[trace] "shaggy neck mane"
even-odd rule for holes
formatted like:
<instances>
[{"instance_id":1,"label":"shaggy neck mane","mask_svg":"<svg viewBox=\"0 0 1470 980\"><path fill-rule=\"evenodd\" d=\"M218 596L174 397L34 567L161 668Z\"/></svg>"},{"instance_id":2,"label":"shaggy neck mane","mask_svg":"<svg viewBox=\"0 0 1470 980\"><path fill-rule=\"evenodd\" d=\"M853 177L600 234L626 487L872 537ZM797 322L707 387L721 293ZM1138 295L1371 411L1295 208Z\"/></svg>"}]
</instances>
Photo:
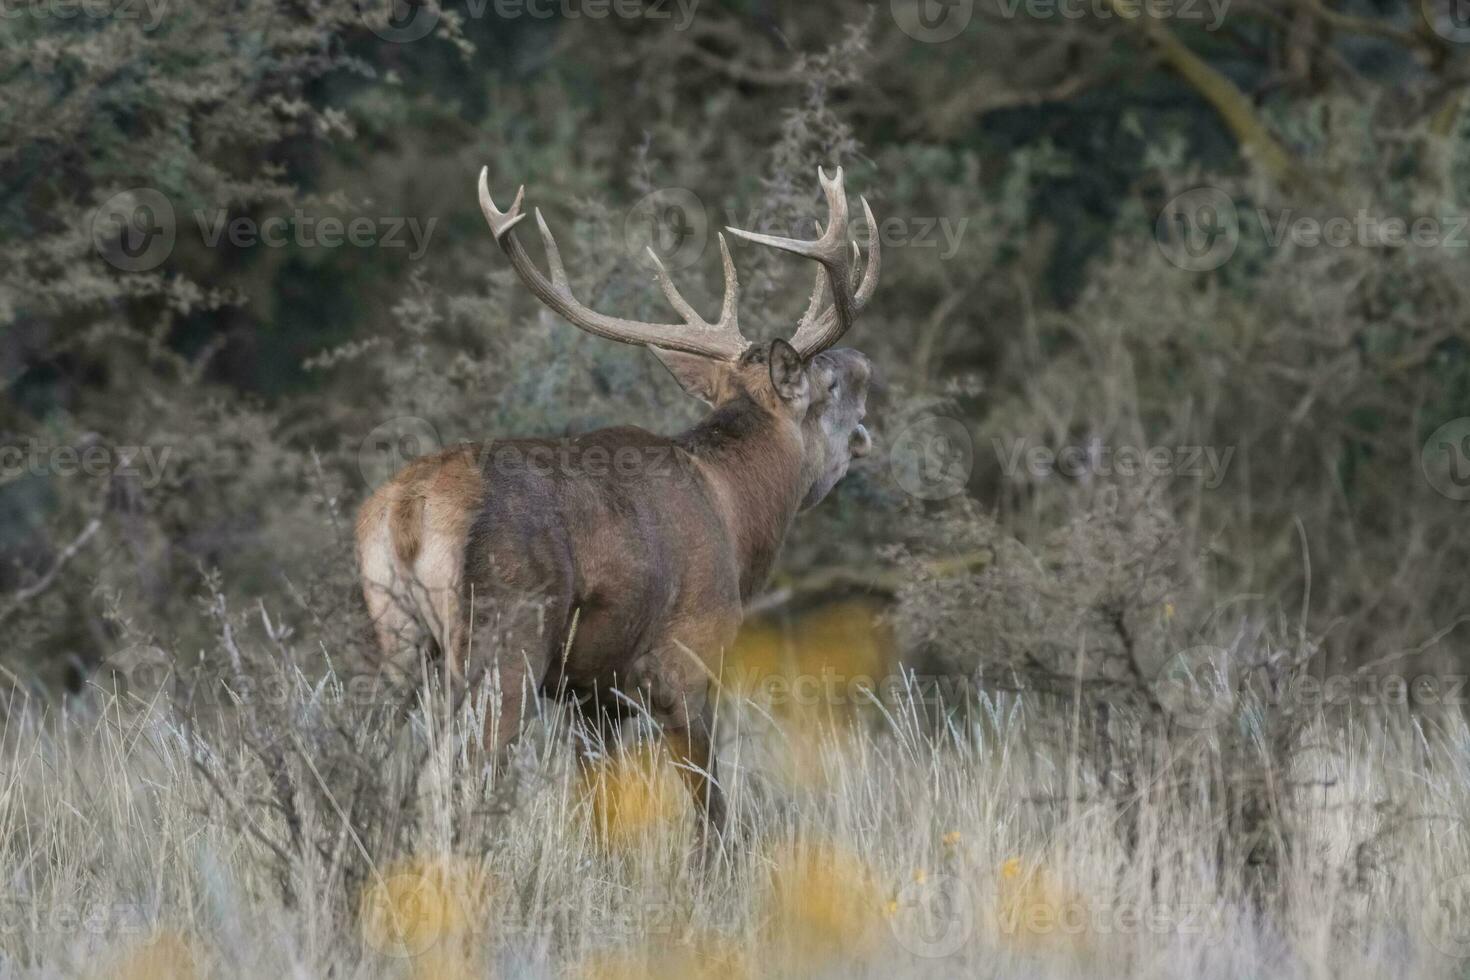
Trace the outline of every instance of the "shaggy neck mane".
<instances>
[{"instance_id":1,"label":"shaggy neck mane","mask_svg":"<svg viewBox=\"0 0 1470 980\"><path fill-rule=\"evenodd\" d=\"M763 583L775 561L790 524L808 487L802 485L802 449L799 434L747 396L743 395L719 407L698 424L676 438L676 443L706 465L708 473L719 483L722 516L736 541L742 599L747 599Z\"/></svg>"}]
</instances>

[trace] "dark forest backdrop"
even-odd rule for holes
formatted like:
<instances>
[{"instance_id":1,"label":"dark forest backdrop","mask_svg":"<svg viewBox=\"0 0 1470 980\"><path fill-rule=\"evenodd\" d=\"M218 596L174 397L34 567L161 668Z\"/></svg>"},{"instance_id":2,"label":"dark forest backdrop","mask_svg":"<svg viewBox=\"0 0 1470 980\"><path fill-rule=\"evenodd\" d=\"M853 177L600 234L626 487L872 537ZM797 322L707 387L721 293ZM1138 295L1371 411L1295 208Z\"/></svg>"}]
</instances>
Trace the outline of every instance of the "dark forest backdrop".
<instances>
[{"instance_id":1,"label":"dark forest backdrop","mask_svg":"<svg viewBox=\"0 0 1470 980\"><path fill-rule=\"evenodd\" d=\"M474 177L485 164L498 200L522 183L560 236L579 294L629 316L662 308L640 250L653 243L707 309L718 301L713 231L726 224L795 232L819 212L814 169L839 164L878 214L887 256L879 297L850 340L878 364L883 386L870 411L879 450L796 529L765 607L798 609L852 592L875 596L893 616L907 657L968 671L986 664L1071 670L1081 643L1107 675L1109 655L1187 647L1240 601L1275 611L1331 664L1463 660L1470 600L1470 247L1466 222L1470 13L1461 1L1301 0L1157 3L923 0L917 3L530 0L414 6L283 0L163 0L73 5L57 0L6 7L0 61L0 562L0 663L18 677L72 683L118 651L142 646L194 657L224 609L262 609L336 654L364 637L349 548L353 507L402 460L432 445L499 434L563 433L623 421L671 431L695 412L649 356L588 337L540 310L509 272L474 203ZM805 269L742 249L743 322L767 336L789 329L803 305Z\"/></svg>"}]
</instances>

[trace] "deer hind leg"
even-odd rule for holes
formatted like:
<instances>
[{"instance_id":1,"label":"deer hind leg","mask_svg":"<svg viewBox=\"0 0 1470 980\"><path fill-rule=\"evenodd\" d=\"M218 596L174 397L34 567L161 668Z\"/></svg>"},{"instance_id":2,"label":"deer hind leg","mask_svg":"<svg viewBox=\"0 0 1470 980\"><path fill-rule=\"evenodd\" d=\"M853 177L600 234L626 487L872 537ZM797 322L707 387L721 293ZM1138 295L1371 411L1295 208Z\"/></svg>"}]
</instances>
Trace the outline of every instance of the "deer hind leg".
<instances>
[{"instance_id":1,"label":"deer hind leg","mask_svg":"<svg viewBox=\"0 0 1470 980\"><path fill-rule=\"evenodd\" d=\"M461 628L463 643L457 642L449 675L460 696L476 691L483 683L491 702L486 706L483 746L501 763L534 708L549 667L558 632L548 624L562 621L548 614L549 602L542 596L506 593L479 595L462 604L469 612Z\"/></svg>"}]
</instances>

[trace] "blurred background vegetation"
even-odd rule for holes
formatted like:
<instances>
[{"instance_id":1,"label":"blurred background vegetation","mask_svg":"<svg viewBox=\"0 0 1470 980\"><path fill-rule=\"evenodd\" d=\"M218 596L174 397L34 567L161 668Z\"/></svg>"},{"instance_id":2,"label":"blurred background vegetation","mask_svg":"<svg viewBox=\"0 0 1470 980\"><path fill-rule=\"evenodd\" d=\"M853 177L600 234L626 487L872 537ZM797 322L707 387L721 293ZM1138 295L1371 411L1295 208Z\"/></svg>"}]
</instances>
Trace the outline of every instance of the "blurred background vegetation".
<instances>
[{"instance_id":1,"label":"blurred background vegetation","mask_svg":"<svg viewBox=\"0 0 1470 980\"><path fill-rule=\"evenodd\" d=\"M1470 40L1452 3L1322 0L1171 5L1172 16L1125 17L1128 4L740 2L344 4L313 0L142 0L98 9L22 4L0 26L0 444L25 451L0 477L0 663L17 678L72 686L119 650L161 648L188 659L210 644L226 602L311 636L310 653L338 656L366 638L350 548L353 508L401 460L436 443L632 423L670 432L697 413L647 354L592 339L540 310L510 273L476 209L473 183L483 164L502 203L522 184L558 232L580 295L627 316L662 310L640 251L651 214L656 245L710 231L676 275L707 309L718 301L713 230L727 224L796 230L820 214L814 168L839 164L892 229L878 299L848 341L874 359L882 384L869 409L879 450L795 528L755 629L861 651L864 666L892 653L945 673L1025 669L1042 678L1089 671L1115 681L1235 624L1236 603L1276 611L1323 665L1463 661L1470 526L1455 478L1469 446L1430 437L1470 412L1470 232L1465 232ZM804 304L804 267L744 248L742 323L763 337L789 330ZM1281 240L1282 221L1434 219L1439 245ZM1168 449L1167 473L1150 476L1099 463L1096 449ZM325 246L326 220L369 219L374 244ZM871 627L877 654L832 619L831 603L852 599ZM1027 464L1029 450L1083 447L1092 463L1067 470ZM1169 205L1201 186L1223 194L1229 216ZM157 467L115 465L124 446L150 450ZM275 245L228 232L238 227L287 229ZM167 254L138 254L161 227L173 231ZM73 473L92 449L110 464Z\"/></svg>"}]
</instances>

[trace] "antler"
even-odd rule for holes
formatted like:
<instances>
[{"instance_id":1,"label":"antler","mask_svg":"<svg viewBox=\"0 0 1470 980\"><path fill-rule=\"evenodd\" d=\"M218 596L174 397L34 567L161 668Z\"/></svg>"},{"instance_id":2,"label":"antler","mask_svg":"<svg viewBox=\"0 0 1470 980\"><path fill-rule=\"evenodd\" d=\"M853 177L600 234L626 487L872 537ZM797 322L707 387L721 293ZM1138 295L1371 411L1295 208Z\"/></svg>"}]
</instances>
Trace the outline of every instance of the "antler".
<instances>
[{"instance_id":1,"label":"antler","mask_svg":"<svg viewBox=\"0 0 1470 980\"><path fill-rule=\"evenodd\" d=\"M572 293L558 247L538 208L535 213L550 273L550 279L539 270L512 231L526 215L520 210L525 186L521 187L508 211L500 212L492 201L488 187L488 168L482 168L479 180L479 203L496 239L518 275L540 301L578 327L597 336L624 343L689 353L722 360L736 360L750 344L739 331L737 320L738 281L733 262L723 235L719 236L724 276L724 293L720 316L714 324L703 319L678 291L656 254L649 249L655 268L655 277L669 302L684 320L678 325L629 320L597 312L578 301Z\"/></svg>"},{"instance_id":2,"label":"antler","mask_svg":"<svg viewBox=\"0 0 1470 980\"><path fill-rule=\"evenodd\" d=\"M759 234L729 227L731 233L747 240L816 260L818 267L810 304L790 342L804 359L835 345L851 327L856 317L865 307L876 290L881 264L881 252L877 224L866 198L862 201L869 237L867 260L860 283L854 291L852 286L861 257L859 246L847 238L848 212L842 167L838 167L830 181L823 169L818 167L819 180L829 207L829 223L824 233L818 225L819 238L810 241ZM823 295L830 283L833 304L824 308Z\"/></svg>"}]
</instances>

